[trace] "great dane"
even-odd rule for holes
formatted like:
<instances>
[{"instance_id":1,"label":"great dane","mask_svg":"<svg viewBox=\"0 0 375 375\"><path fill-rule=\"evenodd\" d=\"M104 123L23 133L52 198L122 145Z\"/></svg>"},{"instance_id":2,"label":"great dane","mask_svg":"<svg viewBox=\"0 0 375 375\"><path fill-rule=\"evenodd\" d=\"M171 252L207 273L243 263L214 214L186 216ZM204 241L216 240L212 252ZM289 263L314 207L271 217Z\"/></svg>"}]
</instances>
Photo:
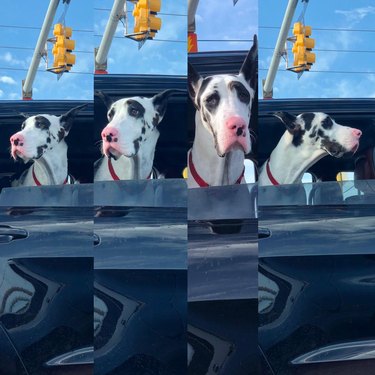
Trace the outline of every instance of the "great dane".
<instances>
[{"instance_id":1,"label":"great dane","mask_svg":"<svg viewBox=\"0 0 375 375\"><path fill-rule=\"evenodd\" d=\"M11 151L11 155L14 160L26 163L33 161L31 167L24 171L20 177L12 182L12 186L28 186L55 185L72 183L72 180L68 174L68 166L67 151L68 147L64 139L68 134L79 111L88 104L84 104L77 107L73 108L66 113L59 116L47 114L41 114L28 117L24 114L25 120L22 124L21 130L10 137Z\"/></svg>"},{"instance_id":2,"label":"great dane","mask_svg":"<svg viewBox=\"0 0 375 375\"><path fill-rule=\"evenodd\" d=\"M147 179L158 178L162 177L153 166L156 145L160 134L158 127L165 114L169 97L174 94L183 90L168 89L150 98L138 96L120 99L114 102L107 94L97 90L96 95L100 97L106 105L108 110L107 114L108 124L101 133L103 157L95 163L95 181L112 180Z\"/></svg>"},{"instance_id":3,"label":"great dane","mask_svg":"<svg viewBox=\"0 0 375 375\"><path fill-rule=\"evenodd\" d=\"M249 127L252 103L254 99L257 82L257 59L258 53L257 38L255 34L253 44L242 66L238 75L224 74L202 77L189 63L188 81L189 95L196 109L195 122L195 137L193 145L188 154L188 187L200 187L230 185L243 182L245 155L251 151L250 131Z\"/></svg>"},{"instance_id":4,"label":"great dane","mask_svg":"<svg viewBox=\"0 0 375 375\"><path fill-rule=\"evenodd\" d=\"M304 173L319 160L327 155L339 158L347 154L354 154L357 150L359 146L359 142L362 132L358 129L345 126L339 124L327 114L319 112L309 113L303 113L295 116L287 112L277 112L273 114L282 121L286 127L286 131L281 138L276 147L272 152L270 157L261 168L258 182L260 186L271 185L292 184L301 182Z\"/></svg>"}]
</instances>

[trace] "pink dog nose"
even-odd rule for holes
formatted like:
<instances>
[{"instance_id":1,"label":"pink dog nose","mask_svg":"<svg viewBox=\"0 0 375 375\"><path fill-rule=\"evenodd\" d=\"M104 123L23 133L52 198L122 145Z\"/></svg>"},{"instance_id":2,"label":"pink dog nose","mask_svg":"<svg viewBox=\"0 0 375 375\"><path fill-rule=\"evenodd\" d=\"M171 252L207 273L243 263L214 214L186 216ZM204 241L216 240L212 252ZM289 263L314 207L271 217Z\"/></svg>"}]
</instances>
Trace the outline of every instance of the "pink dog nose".
<instances>
[{"instance_id":1,"label":"pink dog nose","mask_svg":"<svg viewBox=\"0 0 375 375\"><path fill-rule=\"evenodd\" d=\"M15 146L23 146L24 142L24 137L21 133L17 133L13 135L12 135L10 139L11 144Z\"/></svg>"},{"instance_id":2,"label":"pink dog nose","mask_svg":"<svg viewBox=\"0 0 375 375\"><path fill-rule=\"evenodd\" d=\"M118 140L118 131L116 128L107 126L107 127L104 128L101 134L103 141L110 142L117 142Z\"/></svg>"},{"instance_id":3,"label":"pink dog nose","mask_svg":"<svg viewBox=\"0 0 375 375\"><path fill-rule=\"evenodd\" d=\"M360 138L362 134L362 131L358 129L354 128L352 130L353 135L357 137L358 138Z\"/></svg>"},{"instance_id":4,"label":"pink dog nose","mask_svg":"<svg viewBox=\"0 0 375 375\"><path fill-rule=\"evenodd\" d=\"M242 117L238 116L232 116L226 121L226 125L229 130L236 134L236 136L240 136L243 135L243 137L246 133L246 129L247 125L245 121Z\"/></svg>"}]
</instances>

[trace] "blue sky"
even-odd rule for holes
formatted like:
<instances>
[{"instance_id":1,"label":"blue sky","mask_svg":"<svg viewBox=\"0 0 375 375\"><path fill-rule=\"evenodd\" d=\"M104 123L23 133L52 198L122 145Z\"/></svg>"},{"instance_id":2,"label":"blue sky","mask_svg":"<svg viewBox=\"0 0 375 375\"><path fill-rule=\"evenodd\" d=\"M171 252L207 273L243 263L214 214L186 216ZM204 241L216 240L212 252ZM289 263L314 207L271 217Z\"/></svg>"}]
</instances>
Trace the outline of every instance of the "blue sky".
<instances>
[{"instance_id":1,"label":"blue sky","mask_svg":"<svg viewBox=\"0 0 375 375\"><path fill-rule=\"evenodd\" d=\"M138 51L138 43L132 40L123 37L124 33L124 27L120 22L117 28L115 36L112 43L108 58L108 73L113 74L153 74L186 75L187 33L187 0L163 0L159 17L163 20L161 29L156 36L154 41L147 41ZM101 37L103 33L113 4L113 0L95 0L95 21L94 28L95 34L94 39L96 47L100 45ZM132 31L133 23L132 17L129 18L129 31ZM133 5L128 2L128 10L133 11ZM161 13L179 14L184 16L172 16ZM165 40L167 41L156 41L156 39Z\"/></svg>"},{"instance_id":2,"label":"blue sky","mask_svg":"<svg viewBox=\"0 0 375 375\"><path fill-rule=\"evenodd\" d=\"M250 41L244 42L225 42L225 40L252 40L254 34L257 34L258 26L258 0L241 0L233 7L233 0L220 0L220 3L216 0L201 0L198 6L196 17L196 31L198 38L198 51L243 50L249 50L252 44ZM205 42L199 40L221 40L221 42Z\"/></svg>"},{"instance_id":3,"label":"blue sky","mask_svg":"<svg viewBox=\"0 0 375 375\"><path fill-rule=\"evenodd\" d=\"M314 0L309 2L305 16L305 24L312 26L316 45L316 64L298 80L294 73L285 71L285 63L283 59L279 68L283 70L277 73L274 89L274 98L365 97L375 97L375 75L366 72L375 72L375 48L373 43L375 35L375 2L368 0L344 1L332 0L328 1ZM261 0L259 4L259 33L260 37L259 74L259 84L261 89L261 80L265 78L272 54L272 50L275 45L279 29L272 29L264 27L280 27L288 0ZM337 50L374 51L374 53L318 51L319 50ZM314 71L328 71L365 72L360 74L346 73L320 73ZM292 24L297 20L303 8L300 2L297 8ZM353 31L334 30L336 31L320 30L321 29L348 29ZM374 32L355 31L370 29Z\"/></svg>"},{"instance_id":4,"label":"blue sky","mask_svg":"<svg viewBox=\"0 0 375 375\"><path fill-rule=\"evenodd\" d=\"M1 37L0 42L0 100L11 99L21 99L21 82L26 76L28 68L44 17L49 4L49 0L11 0L3 4L0 15L0 25L5 25L29 27L37 27L38 29L5 28L0 26ZM38 72L34 82L33 93L33 99L92 99L92 76L88 74L64 74L58 82L54 74L45 71L45 64L43 59L39 69L44 71ZM76 53L77 62L72 71L76 72L93 73L93 60L93 16L94 12L90 1L77 1L73 0L70 5L66 17L66 25L73 27L73 35L72 39L76 40L76 50L81 52ZM64 8L60 3L55 20L59 19ZM7 47L33 48L31 49L16 49ZM77 30L91 30L91 32L81 32Z\"/></svg>"}]
</instances>

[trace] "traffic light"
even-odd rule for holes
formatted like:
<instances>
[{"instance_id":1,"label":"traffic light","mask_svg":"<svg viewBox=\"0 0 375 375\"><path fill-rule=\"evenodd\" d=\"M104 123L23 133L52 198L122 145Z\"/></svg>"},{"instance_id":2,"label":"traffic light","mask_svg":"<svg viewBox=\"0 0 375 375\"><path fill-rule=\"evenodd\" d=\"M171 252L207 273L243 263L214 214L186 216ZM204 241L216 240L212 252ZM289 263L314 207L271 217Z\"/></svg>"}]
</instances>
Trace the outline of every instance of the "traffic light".
<instances>
[{"instance_id":1,"label":"traffic light","mask_svg":"<svg viewBox=\"0 0 375 375\"><path fill-rule=\"evenodd\" d=\"M135 6L133 11L134 21L134 34L140 34L133 37L137 40L141 40L144 39L146 34L148 39L154 38L156 34L161 28L162 23L161 18L157 17L157 13L160 12L161 6L161 0L138 0Z\"/></svg>"},{"instance_id":2,"label":"traffic light","mask_svg":"<svg viewBox=\"0 0 375 375\"><path fill-rule=\"evenodd\" d=\"M71 67L75 64L76 60L76 56L72 52L75 47L75 41L71 39L72 33L72 28L63 26L62 24L56 24L54 27L53 33L55 37L55 42L52 51L54 57L53 66L53 71L56 73L62 73L71 70Z\"/></svg>"},{"instance_id":3,"label":"traffic light","mask_svg":"<svg viewBox=\"0 0 375 375\"><path fill-rule=\"evenodd\" d=\"M293 70L297 72L302 72L306 70L310 70L311 66L316 60L315 54L311 52L315 45L315 39L310 38L312 31L311 27L303 25L300 21L294 24L293 30L294 38L293 37L294 43L292 49L294 56L294 65Z\"/></svg>"}]
</instances>

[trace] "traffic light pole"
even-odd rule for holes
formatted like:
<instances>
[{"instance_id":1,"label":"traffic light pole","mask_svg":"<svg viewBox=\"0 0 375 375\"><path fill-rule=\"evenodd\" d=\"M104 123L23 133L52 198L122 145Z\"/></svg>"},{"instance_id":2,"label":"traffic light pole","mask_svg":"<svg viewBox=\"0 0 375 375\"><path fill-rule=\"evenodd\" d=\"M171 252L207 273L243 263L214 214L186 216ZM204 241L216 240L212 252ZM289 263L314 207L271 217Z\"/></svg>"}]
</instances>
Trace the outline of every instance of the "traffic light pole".
<instances>
[{"instance_id":1,"label":"traffic light pole","mask_svg":"<svg viewBox=\"0 0 375 375\"><path fill-rule=\"evenodd\" d=\"M273 99L273 86L276 75L279 65L282 54L285 49L285 45L291 24L298 2L298 0L289 0L288 4L281 27L275 47L273 55L267 75L263 85L263 99Z\"/></svg>"},{"instance_id":2,"label":"traffic light pole","mask_svg":"<svg viewBox=\"0 0 375 375\"><path fill-rule=\"evenodd\" d=\"M99 48L95 52L95 74L107 74L107 58L110 47L118 24L120 18L123 14L123 10L124 6L126 0L115 0L102 38Z\"/></svg>"},{"instance_id":3,"label":"traffic light pole","mask_svg":"<svg viewBox=\"0 0 375 375\"><path fill-rule=\"evenodd\" d=\"M36 46L34 52L27 74L26 79L22 81L22 96L23 100L32 100L32 88L33 84L42 55L45 48L45 44L47 40L49 32L52 26L52 23L56 13L57 8L59 4L60 0L51 0L43 23Z\"/></svg>"}]
</instances>

